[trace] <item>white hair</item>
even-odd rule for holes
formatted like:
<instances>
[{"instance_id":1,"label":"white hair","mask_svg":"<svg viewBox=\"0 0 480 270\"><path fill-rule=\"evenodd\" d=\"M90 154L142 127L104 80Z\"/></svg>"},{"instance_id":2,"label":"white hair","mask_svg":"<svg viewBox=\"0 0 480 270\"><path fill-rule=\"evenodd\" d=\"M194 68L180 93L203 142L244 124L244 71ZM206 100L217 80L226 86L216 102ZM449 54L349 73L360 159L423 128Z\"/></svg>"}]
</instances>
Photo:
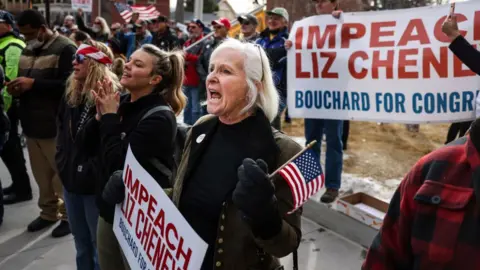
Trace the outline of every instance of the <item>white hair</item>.
<instances>
[{"instance_id":1,"label":"white hair","mask_svg":"<svg viewBox=\"0 0 480 270\"><path fill-rule=\"evenodd\" d=\"M243 42L238 40L229 38L219 45L212 54L211 59L222 50L227 49L235 50L243 53L245 57L244 60L244 68L246 75L246 79L248 87L247 97L248 103L246 107L242 111L242 113L252 110L254 108L258 108L263 111L271 123L274 120L278 113L279 105L279 95L273 81L273 78L269 60L264 50L261 46L255 44ZM259 82L263 90L256 89Z\"/></svg>"},{"instance_id":2,"label":"white hair","mask_svg":"<svg viewBox=\"0 0 480 270\"><path fill-rule=\"evenodd\" d=\"M99 17L96 18L96 20L99 20L101 25L102 25L102 29L101 33L104 34L108 35L110 37L111 34L110 29L105 19L104 18L99 16Z\"/></svg>"}]
</instances>

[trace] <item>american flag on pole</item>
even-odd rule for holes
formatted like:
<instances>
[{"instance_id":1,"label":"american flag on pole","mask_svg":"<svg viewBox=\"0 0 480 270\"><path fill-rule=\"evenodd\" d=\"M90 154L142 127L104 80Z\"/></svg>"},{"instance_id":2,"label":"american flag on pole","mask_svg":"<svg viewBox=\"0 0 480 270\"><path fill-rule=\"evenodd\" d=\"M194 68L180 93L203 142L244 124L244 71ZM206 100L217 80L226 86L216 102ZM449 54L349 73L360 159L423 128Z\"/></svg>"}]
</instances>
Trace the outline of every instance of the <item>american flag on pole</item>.
<instances>
[{"instance_id":1,"label":"american flag on pole","mask_svg":"<svg viewBox=\"0 0 480 270\"><path fill-rule=\"evenodd\" d=\"M318 154L313 149L309 149L284 167L279 173L288 183L292 192L294 203L294 209L289 213L293 212L303 205L308 199L319 191L324 185L324 176L322 171Z\"/></svg>"},{"instance_id":2,"label":"american flag on pole","mask_svg":"<svg viewBox=\"0 0 480 270\"><path fill-rule=\"evenodd\" d=\"M136 12L140 14L139 19L144 20L148 20L155 19L161 14L159 13L154 5L147 6L143 5L135 5L131 6L123 3L115 3L115 6L117 10L118 11L125 22L130 22L132 15Z\"/></svg>"}]
</instances>

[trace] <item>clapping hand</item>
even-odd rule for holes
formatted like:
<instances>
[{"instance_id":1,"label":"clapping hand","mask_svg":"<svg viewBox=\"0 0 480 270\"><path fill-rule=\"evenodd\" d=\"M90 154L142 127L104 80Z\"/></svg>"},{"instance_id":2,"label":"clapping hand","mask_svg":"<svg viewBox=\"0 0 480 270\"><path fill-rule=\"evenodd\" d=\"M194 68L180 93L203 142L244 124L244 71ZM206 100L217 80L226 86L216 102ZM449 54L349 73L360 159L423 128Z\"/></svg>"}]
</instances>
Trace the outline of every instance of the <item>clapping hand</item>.
<instances>
[{"instance_id":1,"label":"clapping hand","mask_svg":"<svg viewBox=\"0 0 480 270\"><path fill-rule=\"evenodd\" d=\"M94 97L97 110L96 120L99 120L102 115L107 114L117 113L120 101L120 94L114 91L111 80L105 79L102 81L97 83L97 86L95 90L91 90L92 96Z\"/></svg>"}]
</instances>

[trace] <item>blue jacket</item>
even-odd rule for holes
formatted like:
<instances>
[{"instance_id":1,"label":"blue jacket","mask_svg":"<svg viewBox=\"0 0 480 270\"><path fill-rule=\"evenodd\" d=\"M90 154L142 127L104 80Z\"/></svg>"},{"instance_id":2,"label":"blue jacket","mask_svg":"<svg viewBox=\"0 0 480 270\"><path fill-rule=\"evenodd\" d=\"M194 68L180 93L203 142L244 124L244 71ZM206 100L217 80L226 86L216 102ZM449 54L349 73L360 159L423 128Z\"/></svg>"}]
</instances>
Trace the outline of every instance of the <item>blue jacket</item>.
<instances>
[{"instance_id":1,"label":"blue jacket","mask_svg":"<svg viewBox=\"0 0 480 270\"><path fill-rule=\"evenodd\" d=\"M124 37L128 40L127 52L127 56L126 54L127 59L129 59L131 55L137 48L136 40L136 36L133 32L128 34ZM139 42L139 47L145 44L152 44L153 37L152 36L149 32L147 32L144 37L144 39Z\"/></svg>"},{"instance_id":2,"label":"blue jacket","mask_svg":"<svg viewBox=\"0 0 480 270\"><path fill-rule=\"evenodd\" d=\"M274 83L277 88L282 99L285 100L286 96L286 83L287 71L286 60L287 52L284 46L285 42L288 38L288 28L284 28L272 39L270 39L270 32L268 28L260 34L260 38L255 42L263 47L270 61L271 66L272 70Z\"/></svg>"}]
</instances>

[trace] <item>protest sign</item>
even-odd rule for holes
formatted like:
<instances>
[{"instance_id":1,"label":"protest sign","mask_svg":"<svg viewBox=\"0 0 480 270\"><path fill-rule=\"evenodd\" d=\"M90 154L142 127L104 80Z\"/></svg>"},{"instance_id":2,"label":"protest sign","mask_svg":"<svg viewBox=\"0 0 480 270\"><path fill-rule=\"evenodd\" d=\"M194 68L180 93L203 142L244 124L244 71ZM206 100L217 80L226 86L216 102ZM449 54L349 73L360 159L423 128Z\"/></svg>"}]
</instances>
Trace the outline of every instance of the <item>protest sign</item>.
<instances>
[{"instance_id":1,"label":"protest sign","mask_svg":"<svg viewBox=\"0 0 480 270\"><path fill-rule=\"evenodd\" d=\"M77 10L81 8L84 12L92 12L92 1L94 0L71 0L72 8L73 10Z\"/></svg>"},{"instance_id":2,"label":"protest sign","mask_svg":"<svg viewBox=\"0 0 480 270\"><path fill-rule=\"evenodd\" d=\"M142 167L135 158L129 147L126 159L123 177L126 189L126 197L124 203L115 207L114 232L127 259L131 269L152 270L186 270L190 269L195 270L200 269L207 249L207 244L198 236L154 179Z\"/></svg>"},{"instance_id":3,"label":"protest sign","mask_svg":"<svg viewBox=\"0 0 480 270\"><path fill-rule=\"evenodd\" d=\"M475 101L479 87L478 75L471 71L449 50L450 40L442 31L442 25L450 11L450 5L379 12L363 12L352 14L343 14L339 20L329 15L315 16L304 19L295 23L290 35L293 46L288 52L288 105L290 117L309 118L415 123L468 121L475 118ZM461 32L469 42L474 45L480 41L480 3L476 1L457 3L455 11Z\"/></svg>"}]
</instances>

